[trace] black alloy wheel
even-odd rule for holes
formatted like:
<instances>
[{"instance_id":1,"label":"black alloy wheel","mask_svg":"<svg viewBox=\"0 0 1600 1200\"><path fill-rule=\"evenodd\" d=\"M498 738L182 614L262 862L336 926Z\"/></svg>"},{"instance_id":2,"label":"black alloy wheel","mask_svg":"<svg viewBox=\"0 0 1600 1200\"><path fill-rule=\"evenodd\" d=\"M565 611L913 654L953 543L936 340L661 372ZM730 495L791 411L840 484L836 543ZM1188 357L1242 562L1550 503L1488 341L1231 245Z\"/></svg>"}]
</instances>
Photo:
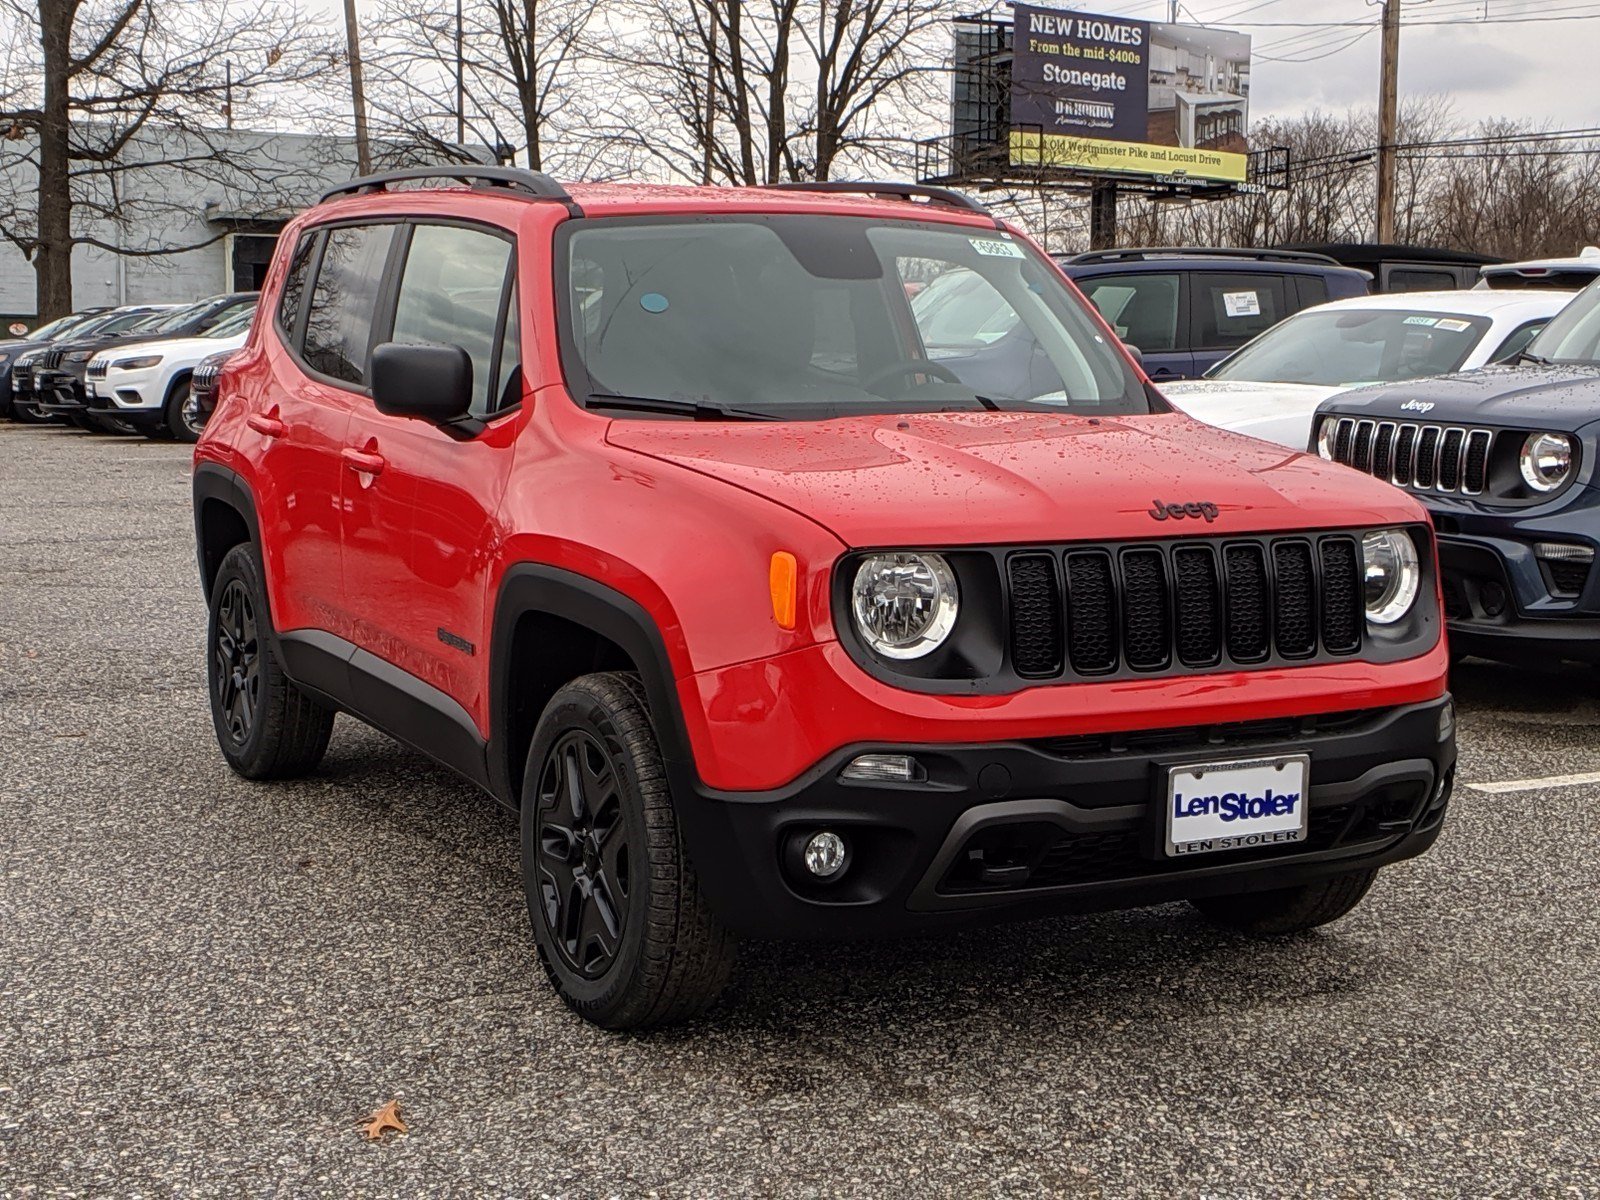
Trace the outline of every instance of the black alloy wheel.
<instances>
[{"instance_id":1,"label":"black alloy wheel","mask_svg":"<svg viewBox=\"0 0 1600 1200\"><path fill-rule=\"evenodd\" d=\"M632 866L616 767L600 742L586 730L568 731L550 752L539 783L535 828L539 897L555 948L568 968L587 979L599 978L615 960L628 921Z\"/></svg>"},{"instance_id":2,"label":"black alloy wheel","mask_svg":"<svg viewBox=\"0 0 1600 1200\"><path fill-rule=\"evenodd\" d=\"M232 741L241 745L249 739L260 705L260 644L254 607L243 580L236 578L228 581L218 603L214 651L218 711Z\"/></svg>"}]
</instances>

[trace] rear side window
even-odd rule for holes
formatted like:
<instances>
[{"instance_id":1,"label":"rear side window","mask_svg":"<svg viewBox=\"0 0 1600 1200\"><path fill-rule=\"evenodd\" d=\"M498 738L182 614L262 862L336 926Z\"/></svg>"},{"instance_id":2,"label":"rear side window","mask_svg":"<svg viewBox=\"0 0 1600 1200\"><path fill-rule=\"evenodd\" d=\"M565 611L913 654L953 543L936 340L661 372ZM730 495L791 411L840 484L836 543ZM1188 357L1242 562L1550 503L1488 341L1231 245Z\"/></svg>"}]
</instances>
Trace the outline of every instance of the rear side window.
<instances>
[{"instance_id":1,"label":"rear side window","mask_svg":"<svg viewBox=\"0 0 1600 1200\"><path fill-rule=\"evenodd\" d=\"M473 390L469 413L481 417L500 407L500 387L496 378L502 364L497 344L510 278L512 246L506 238L479 229L439 225L417 225L412 233L397 296L392 341L452 345L465 349L471 361Z\"/></svg>"},{"instance_id":2,"label":"rear side window","mask_svg":"<svg viewBox=\"0 0 1600 1200\"><path fill-rule=\"evenodd\" d=\"M1454 274L1444 270L1404 267L1395 267L1388 272L1387 290L1391 292L1454 290L1460 286Z\"/></svg>"},{"instance_id":3,"label":"rear side window","mask_svg":"<svg viewBox=\"0 0 1600 1200\"><path fill-rule=\"evenodd\" d=\"M395 226L391 225L336 227L328 233L308 307L302 357L309 369L341 382L359 385L365 382L376 303Z\"/></svg>"},{"instance_id":4,"label":"rear side window","mask_svg":"<svg viewBox=\"0 0 1600 1200\"><path fill-rule=\"evenodd\" d=\"M316 233L303 234L295 246L285 278L278 307L278 325L286 338L293 338L299 316L315 246Z\"/></svg>"},{"instance_id":5,"label":"rear side window","mask_svg":"<svg viewBox=\"0 0 1600 1200\"><path fill-rule=\"evenodd\" d=\"M1196 272L1191 275L1191 307L1194 323L1196 349L1230 349L1242 345L1270 328L1289 314L1284 276L1278 275L1220 272Z\"/></svg>"},{"instance_id":6,"label":"rear side window","mask_svg":"<svg viewBox=\"0 0 1600 1200\"><path fill-rule=\"evenodd\" d=\"M1148 273L1124 275L1078 281L1080 288L1124 342L1144 352L1169 351L1177 348L1180 279L1177 274Z\"/></svg>"}]
</instances>

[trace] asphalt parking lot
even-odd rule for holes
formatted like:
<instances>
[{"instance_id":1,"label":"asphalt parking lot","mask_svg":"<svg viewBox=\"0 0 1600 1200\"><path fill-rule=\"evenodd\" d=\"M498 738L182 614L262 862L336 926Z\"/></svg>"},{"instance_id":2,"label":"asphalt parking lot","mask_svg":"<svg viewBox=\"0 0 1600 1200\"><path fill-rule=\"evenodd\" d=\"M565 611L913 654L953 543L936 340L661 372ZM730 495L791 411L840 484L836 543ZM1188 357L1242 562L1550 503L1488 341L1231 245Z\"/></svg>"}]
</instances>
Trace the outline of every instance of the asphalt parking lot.
<instances>
[{"instance_id":1,"label":"asphalt parking lot","mask_svg":"<svg viewBox=\"0 0 1600 1200\"><path fill-rule=\"evenodd\" d=\"M840 947L751 945L726 1001L700 1024L653 1036L610 1036L567 1014L538 973L518 881L515 820L448 774L346 718L318 775L296 785L252 786L230 775L213 745L202 675L203 612L193 566L187 447L0 424L0 1195L320 1194L781 1195L1600 1195L1600 784L1458 794L1451 822L1430 856L1389 869L1356 914L1317 934L1263 946L1212 931L1182 907L1028 924L948 940ZM1589 673L1535 676L1472 663L1457 672L1463 782L1482 784L1600 770L1600 687ZM397 1097L410 1133L367 1142L360 1121Z\"/></svg>"}]
</instances>

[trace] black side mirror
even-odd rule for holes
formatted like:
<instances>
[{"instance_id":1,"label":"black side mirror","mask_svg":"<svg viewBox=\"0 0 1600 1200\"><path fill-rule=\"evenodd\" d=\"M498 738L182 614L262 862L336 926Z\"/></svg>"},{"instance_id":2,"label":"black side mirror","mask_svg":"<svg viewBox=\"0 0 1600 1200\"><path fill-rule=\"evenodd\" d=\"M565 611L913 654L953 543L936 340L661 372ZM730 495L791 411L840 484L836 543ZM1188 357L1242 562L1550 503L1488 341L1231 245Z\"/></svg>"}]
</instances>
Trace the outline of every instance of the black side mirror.
<instances>
[{"instance_id":1,"label":"black side mirror","mask_svg":"<svg viewBox=\"0 0 1600 1200\"><path fill-rule=\"evenodd\" d=\"M1143 357L1142 352L1138 346L1123 341L1123 347L1136 363L1143 367Z\"/></svg>"},{"instance_id":2,"label":"black side mirror","mask_svg":"<svg viewBox=\"0 0 1600 1200\"><path fill-rule=\"evenodd\" d=\"M467 416L472 394L472 363L466 351L456 345L395 343L382 343L373 350L371 365L371 391L376 408L387 415L417 418L443 425L459 421Z\"/></svg>"}]
</instances>

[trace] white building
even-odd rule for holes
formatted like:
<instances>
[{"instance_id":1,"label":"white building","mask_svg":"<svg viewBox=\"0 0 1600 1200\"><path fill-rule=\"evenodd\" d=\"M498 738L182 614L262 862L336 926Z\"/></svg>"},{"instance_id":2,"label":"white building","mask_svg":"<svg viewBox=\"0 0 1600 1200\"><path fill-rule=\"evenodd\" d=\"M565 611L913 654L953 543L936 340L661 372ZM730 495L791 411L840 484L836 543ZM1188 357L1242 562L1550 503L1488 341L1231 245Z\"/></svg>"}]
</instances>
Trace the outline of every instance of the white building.
<instances>
[{"instance_id":1,"label":"white building","mask_svg":"<svg viewBox=\"0 0 1600 1200\"><path fill-rule=\"evenodd\" d=\"M282 226L328 187L357 175L354 141L346 136L213 130L201 135L159 130L141 134L126 147L120 161L147 164L106 177L95 203L123 214L123 221L105 219L88 204L75 208L75 232L139 253L125 256L91 245L76 246L73 257L73 307L148 302L183 302L221 292L259 288ZM35 268L13 244L0 239L0 329L16 319L31 324L36 317ZM30 226L36 185L30 145L0 150L0 223L15 220ZM374 147L375 155L388 154L390 166L400 153L393 148Z\"/></svg>"}]
</instances>

